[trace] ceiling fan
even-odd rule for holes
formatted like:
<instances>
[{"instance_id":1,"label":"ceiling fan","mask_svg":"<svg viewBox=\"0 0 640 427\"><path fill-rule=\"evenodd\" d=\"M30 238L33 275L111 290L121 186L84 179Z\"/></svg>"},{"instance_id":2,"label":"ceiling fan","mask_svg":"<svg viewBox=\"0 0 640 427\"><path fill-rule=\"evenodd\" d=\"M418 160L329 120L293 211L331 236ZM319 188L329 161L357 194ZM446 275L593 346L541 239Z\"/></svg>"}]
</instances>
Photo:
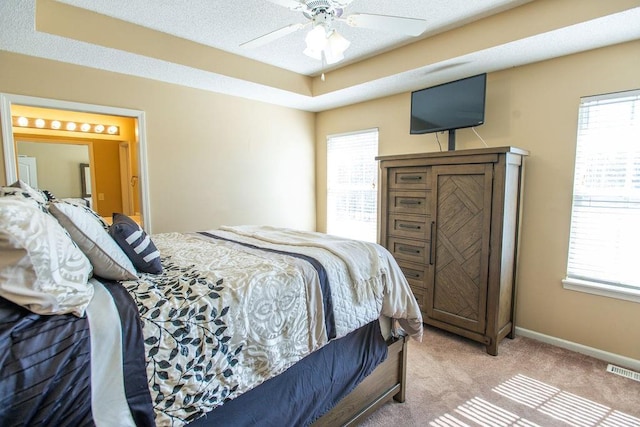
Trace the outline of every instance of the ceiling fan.
<instances>
[{"instance_id":1,"label":"ceiling fan","mask_svg":"<svg viewBox=\"0 0 640 427\"><path fill-rule=\"evenodd\" d=\"M358 27L397 33L415 37L423 33L426 29L427 23L422 19L371 14L352 14L343 16L344 10L353 0L267 0L273 3L300 12L310 21L306 23L297 23L286 26L241 44L240 46L246 48L254 48L259 47L306 27L312 26L305 39L306 43L305 54L315 59L322 60L329 64L336 63L344 58L344 51L349 47L350 42L340 35L333 26L336 21L341 21L352 27Z\"/></svg>"}]
</instances>

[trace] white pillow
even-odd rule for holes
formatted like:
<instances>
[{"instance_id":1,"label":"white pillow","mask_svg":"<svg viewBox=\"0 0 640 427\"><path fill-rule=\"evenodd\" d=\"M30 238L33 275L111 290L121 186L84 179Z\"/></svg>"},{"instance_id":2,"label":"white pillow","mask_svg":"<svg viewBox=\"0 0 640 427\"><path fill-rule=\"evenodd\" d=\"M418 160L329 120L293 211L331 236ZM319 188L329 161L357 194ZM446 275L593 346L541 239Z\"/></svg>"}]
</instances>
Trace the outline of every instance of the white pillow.
<instances>
[{"instance_id":1,"label":"white pillow","mask_svg":"<svg viewBox=\"0 0 640 427\"><path fill-rule=\"evenodd\" d=\"M89 259L93 266L94 274L106 279L119 280L138 280L137 272L131 261L119 246L107 232L108 225L94 212L90 208L64 202L56 202L49 203L49 210L58 220L67 231L75 242Z\"/></svg>"},{"instance_id":2,"label":"white pillow","mask_svg":"<svg viewBox=\"0 0 640 427\"><path fill-rule=\"evenodd\" d=\"M41 191L33 188L25 182L19 179L19 180L13 183L10 187L20 188L24 191L29 194L29 196L34 198L38 203L42 204L46 204L48 200L47 196Z\"/></svg>"},{"instance_id":3,"label":"white pillow","mask_svg":"<svg viewBox=\"0 0 640 427\"><path fill-rule=\"evenodd\" d=\"M92 269L89 260L78 248L54 217L42 211L30 201L11 197L0 197L0 295L5 298L28 309L32 312L45 315L71 313L81 317L92 298L94 290L92 285L88 283Z\"/></svg>"},{"instance_id":4,"label":"white pillow","mask_svg":"<svg viewBox=\"0 0 640 427\"><path fill-rule=\"evenodd\" d=\"M46 206L47 200L43 193L30 187L29 185L20 180L18 180L10 186L0 187L0 197L6 197L21 198L30 201L41 208L41 210L46 211Z\"/></svg>"}]
</instances>

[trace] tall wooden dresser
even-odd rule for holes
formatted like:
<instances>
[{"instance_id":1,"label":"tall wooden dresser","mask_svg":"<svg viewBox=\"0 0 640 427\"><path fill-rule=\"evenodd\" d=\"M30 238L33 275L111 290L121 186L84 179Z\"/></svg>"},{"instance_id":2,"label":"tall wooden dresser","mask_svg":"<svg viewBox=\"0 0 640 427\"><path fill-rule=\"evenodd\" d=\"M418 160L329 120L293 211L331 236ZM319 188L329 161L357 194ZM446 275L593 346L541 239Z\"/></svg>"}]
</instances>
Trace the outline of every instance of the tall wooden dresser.
<instances>
[{"instance_id":1,"label":"tall wooden dresser","mask_svg":"<svg viewBox=\"0 0 640 427\"><path fill-rule=\"evenodd\" d=\"M514 146L378 157L381 173L381 222L378 241L393 254L405 275L421 308L424 323L446 330L485 344L488 354L497 355L499 341L506 336L515 337L515 275L523 166L523 161L528 152Z\"/></svg>"}]
</instances>

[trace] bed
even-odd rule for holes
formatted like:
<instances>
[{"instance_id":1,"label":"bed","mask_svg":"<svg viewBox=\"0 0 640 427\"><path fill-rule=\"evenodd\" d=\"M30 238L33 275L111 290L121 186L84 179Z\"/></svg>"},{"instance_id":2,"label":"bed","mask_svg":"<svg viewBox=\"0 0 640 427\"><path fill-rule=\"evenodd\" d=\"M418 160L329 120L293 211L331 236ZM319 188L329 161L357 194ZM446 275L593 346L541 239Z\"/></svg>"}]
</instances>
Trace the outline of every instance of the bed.
<instances>
[{"instance_id":1,"label":"bed","mask_svg":"<svg viewBox=\"0 0 640 427\"><path fill-rule=\"evenodd\" d=\"M419 308L402 273L389 253L381 246L317 233L262 226L236 226L191 233L166 233L149 236L129 217L116 213L110 226L89 208L53 200L20 182L0 191L0 425L156 425L160 426L259 425L345 425L362 418L389 399L404 400L407 337L421 339L422 325Z\"/></svg>"}]
</instances>

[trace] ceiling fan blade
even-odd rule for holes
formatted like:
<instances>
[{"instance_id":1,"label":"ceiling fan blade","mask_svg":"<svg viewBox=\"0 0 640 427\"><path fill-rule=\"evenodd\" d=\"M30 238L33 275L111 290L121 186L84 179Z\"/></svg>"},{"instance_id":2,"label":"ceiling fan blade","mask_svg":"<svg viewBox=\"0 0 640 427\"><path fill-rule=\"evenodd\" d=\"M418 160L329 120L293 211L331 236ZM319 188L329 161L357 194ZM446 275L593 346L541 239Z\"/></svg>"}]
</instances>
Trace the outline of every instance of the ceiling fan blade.
<instances>
[{"instance_id":1,"label":"ceiling fan blade","mask_svg":"<svg viewBox=\"0 0 640 427\"><path fill-rule=\"evenodd\" d=\"M293 0L267 0L272 3L288 8L295 11L301 11L305 10L305 5L300 2L301 1Z\"/></svg>"},{"instance_id":2,"label":"ceiling fan blade","mask_svg":"<svg viewBox=\"0 0 640 427\"><path fill-rule=\"evenodd\" d=\"M331 3L334 7L342 9L346 8L353 0L331 0Z\"/></svg>"},{"instance_id":3,"label":"ceiling fan blade","mask_svg":"<svg viewBox=\"0 0 640 427\"><path fill-rule=\"evenodd\" d=\"M351 27L359 27L404 34L412 36L418 36L424 32L427 27L427 21L420 19L384 15L366 14L351 14L344 19Z\"/></svg>"},{"instance_id":4,"label":"ceiling fan blade","mask_svg":"<svg viewBox=\"0 0 640 427\"><path fill-rule=\"evenodd\" d=\"M248 49L259 47L285 36L298 30L304 27L306 24L296 23L279 29L271 32L264 35L251 40L240 44L240 47Z\"/></svg>"}]
</instances>

